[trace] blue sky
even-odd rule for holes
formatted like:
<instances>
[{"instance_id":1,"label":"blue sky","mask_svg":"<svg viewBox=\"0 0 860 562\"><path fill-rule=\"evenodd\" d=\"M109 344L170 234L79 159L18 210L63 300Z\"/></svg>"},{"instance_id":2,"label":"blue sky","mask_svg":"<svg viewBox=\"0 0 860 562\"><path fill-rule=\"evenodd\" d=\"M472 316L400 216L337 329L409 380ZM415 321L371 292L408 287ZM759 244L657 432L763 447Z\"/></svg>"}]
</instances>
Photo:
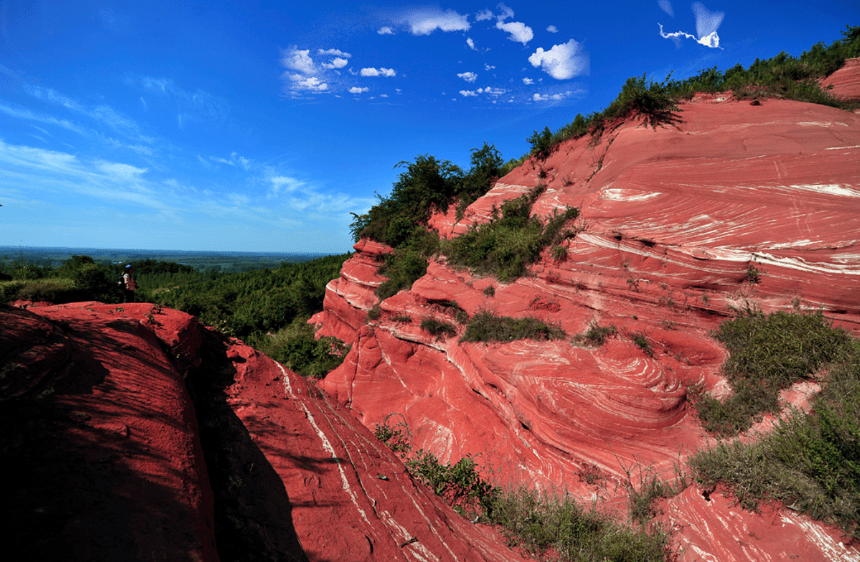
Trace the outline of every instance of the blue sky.
<instances>
[{"instance_id":1,"label":"blue sky","mask_svg":"<svg viewBox=\"0 0 860 562\"><path fill-rule=\"evenodd\" d=\"M0 0L0 245L239 251L341 253L350 249L350 212L364 213L375 201L374 192L387 195L398 172L393 165L426 153L468 168L469 150L493 142L506 160L524 155L532 130L556 129L611 102L628 76L687 77L706 67L727 68L786 51L796 56L816 42L837 40L847 24L860 24L858 4L845 2L737 2L654 0L627 2L449 2L434 4L335 2L180 2L109 2Z\"/></svg>"}]
</instances>

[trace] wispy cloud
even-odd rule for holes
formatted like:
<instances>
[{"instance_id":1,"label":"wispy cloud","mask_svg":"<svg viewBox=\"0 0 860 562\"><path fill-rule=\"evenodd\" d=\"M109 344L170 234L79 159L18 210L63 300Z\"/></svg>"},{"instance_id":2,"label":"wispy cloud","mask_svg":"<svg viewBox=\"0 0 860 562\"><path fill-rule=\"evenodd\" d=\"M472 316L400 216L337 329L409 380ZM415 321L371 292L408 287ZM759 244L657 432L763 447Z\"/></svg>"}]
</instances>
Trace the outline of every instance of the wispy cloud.
<instances>
[{"instance_id":1,"label":"wispy cloud","mask_svg":"<svg viewBox=\"0 0 860 562\"><path fill-rule=\"evenodd\" d=\"M473 50L478 50L475 45L474 41L470 38L467 38L466 41L467 45Z\"/></svg>"},{"instance_id":2,"label":"wispy cloud","mask_svg":"<svg viewBox=\"0 0 860 562\"><path fill-rule=\"evenodd\" d=\"M230 106L224 99L199 89L193 92L187 90L179 86L172 79L146 76L129 76L126 77L126 84L142 89L147 92L172 99L175 103L178 111L186 115L216 119L226 118L230 111Z\"/></svg>"},{"instance_id":3,"label":"wispy cloud","mask_svg":"<svg viewBox=\"0 0 860 562\"><path fill-rule=\"evenodd\" d=\"M250 170L252 166L252 160L238 155L236 152L232 152L229 159L211 156L210 159L211 161L229 165L232 166L240 166L246 170Z\"/></svg>"},{"instance_id":4,"label":"wispy cloud","mask_svg":"<svg viewBox=\"0 0 860 562\"><path fill-rule=\"evenodd\" d=\"M282 79L288 80L286 88L295 95L303 92L320 93L329 91L329 85L317 76L318 70L311 57L309 49L302 50L295 46L281 50L281 64L288 70L281 75Z\"/></svg>"},{"instance_id":5,"label":"wispy cloud","mask_svg":"<svg viewBox=\"0 0 860 562\"><path fill-rule=\"evenodd\" d=\"M485 21L493 19L494 15L492 11L488 9L486 9L476 14L476 21Z\"/></svg>"},{"instance_id":6,"label":"wispy cloud","mask_svg":"<svg viewBox=\"0 0 860 562\"><path fill-rule=\"evenodd\" d=\"M674 13L672 5L669 0L658 0L658 5L664 12L674 18Z\"/></svg>"},{"instance_id":7,"label":"wispy cloud","mask_svg":"<svg viewBox=\"0 0 860 562\"><path fill-rule=\"evenodd\" d=\"M460 31L468 31L471 27L468 21L468 16L460 14L453 10L449 10L443 11L438 8L420 8L406 11L401 19L409 28L410 32L414 35L428 35L437 30L445 32Z\"/></svg>"},{"instance_id":8,"label":"wispy cloud","mask_svg":"<svg viewBox=\"0 0 860 562\"><path fill-rule=\"evenodd\" d=\"M572 39L568 42L560 45L554 45L549 51L539 48L528 59L532 66L541 68L545 72L557 80L564 80L589 73L589 57L580 43Z\"/></svg>"},{"instance_id":9,"label":"wispy cloud","mask_svg":"<svg viewBox=\"0 0 860 562\"><path fill-rule=\"evenodd\" d=\"M464 97L475 97L478 95L475 91L467 90L460 90L459 93Z\"/></svg>"},{"instance_id":10,"label":"wispy cloud","mask_svg":"<svg viewBox=\"0 0 860 562\"><path fill-rule=\"evenodd\" d=\"M699 2L694 2L692 7L696 20L696 30L698 37L682 31L670 33L665 33L662 25L658 23L661 37L671 39L679 45L682 38L689 38L704 46L711 48L720 48L720 38L717 31L725 15L723 12L712 12Z\"/></svg>"},{"instance_id":11,"label":"wispy cloud","mask_svg":"<svg viewBox=\"0 0 860 562\"><path fill-rule=\"evenodd\" d=\"M136 122L113 109L107 105L99 105L95 107L88 107L52 89L25 84L23 88L29 95L41 101L62 107L70 111L81 114L108 126L129 136L148 143L154 142L154 139L142 135Z\"/></svg>"},{"instance_id":12,"label":"wispy cloud","mask_svg":"<svg viewBox=\"0 0 860 562\"><path fill-rule=\"evenodd\" d=\"M392 28L388 26L385 26L380 28L377 32L378 34L383 35L394 35L394 32Z\"/></svg>"},{"instance_id":13,"label":"wispy cloud","mask_svg":"<svg viewBox=\"0 0 860 562\"><path fill-rule=\"evenodd\" d=\"M525 85L530 85L534 84L534 80L533 80L529 78L523 78L522 80Z\"/></svg>"},{"instance_id":14,"label":"wispy cloud","mask_svg":"<svg viewBox=\"0 0 860 562\"><path fill-rule=\"evenodd\" d=\"M353 94L359 94L364 93L369 91L369 87L351 87L348 91Z\"/></svg>"},{"instance_id":15,"label":"wispy cloud","mask_svg":"<svg viewBox=\"0 0 860 562\"><path fill-rule=\"evenodd\" d=\"M551 33L558 33L558 30L556 26L555 25L551 25L547 27L547 31Z\"/></svg>"},{"instance_id":16,"label":"wispy cloud","mask_svg":"<svg viewBox=\"0 0 860 562\"><path fill-rule=\"evenodd\" d=\"M65 129L70 130L82 135L89 136L87 132L81 126L64 119L59 119L52 116L41 113L37 113L25 108L16 107L4 104L0 101L0 111L13 118L34 121L45 124L61 127Z\"/></svg>"}]
</instances>

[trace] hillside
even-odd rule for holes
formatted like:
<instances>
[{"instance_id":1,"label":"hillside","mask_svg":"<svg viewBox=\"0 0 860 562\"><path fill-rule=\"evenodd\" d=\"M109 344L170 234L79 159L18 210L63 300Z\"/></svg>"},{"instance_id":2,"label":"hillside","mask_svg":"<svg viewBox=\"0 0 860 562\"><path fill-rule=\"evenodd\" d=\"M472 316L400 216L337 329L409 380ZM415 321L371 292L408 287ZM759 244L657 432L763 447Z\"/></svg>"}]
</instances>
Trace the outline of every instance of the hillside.
<instances>
[{"instance_id":1,"label":"hillside","mask_svg":"<svg viewBox=\"0 0 860 562\"><path fill-rule=\"evenodd\" d=\"M721 368L728 354L711 332L739 310L817 309L854 334L860 333L860 263L857 259L860 206L860 114L780 99L736 100L729 94L699 94L679 106L675 125L651 128L633 119L604 132L595 143L589 135L557 145L544 162L531 159L498 181L491 191L468 207L459 222L453 209L428 221L445 239L462 235L475 223L489 223L494 208L544 183L548 187L533 205L531 215L545 217L566 206L579 208L574 238L565 241L561 256L547 249L528 275L508 284L447 265L444 256L431 260L426 274L406 290L382 301L378 318L366 319L377 300L374 291L385 279L376 273L380 256L392 250L383 244L361 239L341 275L328 285L324 312L313 318L320 332L355 344L343 364L318 385L372 428L393 411L403 415L413 430L415 442L447 462L475 454L497 482L564 488L583 500L625 501L632 467L671 480L675 466L716 441L702 427L689 400L689 388L700 385L718 397L732 393ZM666 503L664 516L685 559L778 560L796 553L804 560L849 560L860 555L840 532L783 508L756 514L734 505L730 491L703 494L694 484ZM619 331L597 348L572 345L569 341L459 342L464 326L455 326L453 302L470 316L486 310L507 317L534 317L561 327L568 335L584 334L593 322ZM807 409L818 384L804 381L781 393L782 402ZM850 95L860 80L860 70L853 62L833 78L837 95ZM428 317L453 325L457 337L439 338L418 326ZM769 429L773 417L768 414L745 435Z\"/></svg>"}]
</instances>

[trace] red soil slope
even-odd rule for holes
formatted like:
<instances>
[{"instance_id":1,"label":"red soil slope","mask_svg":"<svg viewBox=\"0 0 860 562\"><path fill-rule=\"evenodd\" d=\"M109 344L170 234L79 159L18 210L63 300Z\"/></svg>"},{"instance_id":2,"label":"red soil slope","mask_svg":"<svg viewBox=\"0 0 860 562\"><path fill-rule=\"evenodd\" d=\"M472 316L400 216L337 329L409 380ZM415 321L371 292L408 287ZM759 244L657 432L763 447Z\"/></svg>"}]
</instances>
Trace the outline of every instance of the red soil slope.
<instances>
[{"instance_id":1,"label":"red soil slope","mask_svg":"<svg viewBox=\"0 0 860 562\"><path fill-rule=\"evenodd\" d=\"M416 444L449 461L476 453L496 481L568 488L576 497L623 500L627 469L645 467L669 479L675 465L711 442L686 402L686 387L697 382L720 395L729 391L720 369L727 352L708 334L737 307L756 306L766 311L791 309L793 305L821 308L839 324L858 333L860 317L860 115L817 105L771 99L756 105L719 95L700 95L681 106L678 124L652 129L635 122L623 123L593 144L589 137L562 143L544 163L526 162L469 207L459 223L452 213L431 221L444 237L458 236L474 222L488 221L493 207L544 182L548 187L532 210L543 217L567 205L581 209L576 239L566 243L566 261L554 262L548 254L531 268L532 275L507 285L435 262L413 287L382 302L380 319L367 323L365 313L375 302L370 293L383 280L374 273L374 257L387 248L364 240L327 290L324 312L313 318L322 335L335 335L354 345L344 364L319 385L371 427L391 412L402 412L415 432ZM790 513L764 519L725 502L708 502L691 490L665 506L687 560L783 559L777 546L806 553L806 560L849 560L860 556L836 531ZM569 341L460 344L455 337L440 341L418 328L424 317L454 321L452 312L438 303L452 299L470 314L489 309L506 316L534 316L561 326L569 334L583 333L592 321L617 327L621 333L596 350L572 345ZM735 549L743 528L717 523L739 517L769 537L750 538L752 559ZM805 408L812 385L799 385L783 395L784 400ZM654 354L646 354L632 342L632 334L644 334ZM759 271L759 283L750 282L749 268Z\"/></svg>"},{"instance_id":2,"label":"red soil slope","mask_svg":"<svg viewBox=\"0 0 860 562\"><path fill-rule=\"evenodd\" d=\"M201 327L192 316L172 310L154 310L149 304L113 305L83 303L24 310L0 307L0 356L4 365L0 382L0 413L7 431L0 435L3 454L2 479L7 487L0 513L6 522L6 559L23 560L226 560L390 561L395 560L521 560L492 529L468 522L426 489L415 484L398 459L346 410L289 370L235 340L229 341ZM184 378L192 389L196 414Z\"/></svg>"}]
</instances>

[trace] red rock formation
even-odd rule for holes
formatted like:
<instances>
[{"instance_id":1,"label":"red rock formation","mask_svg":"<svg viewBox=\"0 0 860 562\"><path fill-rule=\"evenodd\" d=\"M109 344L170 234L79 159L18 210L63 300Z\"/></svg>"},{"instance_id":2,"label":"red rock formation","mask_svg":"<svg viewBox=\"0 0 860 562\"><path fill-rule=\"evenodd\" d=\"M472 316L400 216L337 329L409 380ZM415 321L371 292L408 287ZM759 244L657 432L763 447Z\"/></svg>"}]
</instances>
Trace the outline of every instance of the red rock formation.
<instances>
[{"instance_id":1,"label":"red rock formation","mask_svg":"<svg viewBox=\"0 0 860 562\"><path fill-rule=\"evenodd\" d=\"M508 549L497 531L462 518L430 491L415 483L396 456L346 410L300 377L236 340L228 341L211 333L186 314L145 304L108 305L81 303L26 310L0 307L0 355L4 365L0 397L3 426L0 445L5 460L2 475L8 487L0 511L6 524L6 556L16 560L205 560L232 559L369 561L373 560L504 561L525 559ZM201 451L197 418L183 380L192 381L206 452Z\"/></svg>"},{"instance_id":2,"label":"red rock formation","mask_svg":"<svg viewBox=\"0 0 860 562\"><path fill-rule=\"evenodd\" d=\"M822 86L830 91L834 95L850 99L860 99L860 58L856 58L847 60L844 66L826 78L821 81Z\"/></svg>"},{"instance_id":3,"label":"red rock formation","mask_svg":"<svg viewBox=\"0 0 860 562\"><path fill-rule=\"evenodd\" d=\"M586 137L560 144L545 162L528 161L504 178L484 197L472 204L458 223L454 214L432 218L442 237L458 236L474 222L488 222L493 208L543 182L548 187L532 209L540 217L569 205L580 209L575 238L565 243L568 259L555 263L547 252L527 276L507 285L451 268L440 258L412 288L382 302L380 319L357 327L346 296L371 287L380 278L343 276L329 286L325 311L316 317L322 335L356 333L346 362L319 385L371 427L392 411L403 414L414 431L416 444L449 461L474 453L495 481L566 487L579 498L623 498L627 469L645 466L667 479L695 450L711 443L685 399L688 385L699 382L719 395L730 391L719 370L727 354L709 334L735 307L756 306L768 312L798 306L819 308L847 329L860 333L860 259L858 255L860 199L860 115L822 106L781 100L765 100L758 106L723 95L699 95L681 106L678 123L653 129L633 120L606 131L597 143ZM437 304L452 299L470 314L487 309L511 317L534 316L561 326L569 334L584 333L591 321L618 327L620 333L598 349L578 347L567 341L461 345L455 337L439 341L419 328L422 318L434 317L454 323L453 314ZM777 534L785 517L794 517L816 532L785 534L784 541L800 541L810 560L847 560L860 555L856 549L832 550L834 532L791 513L758 529ZM688 545L681 559L743 560L746 552L732 547L738 536L717 532L715 524L684 535ZM698 496L688 489L688 499L668 503L669 519L681 526L692 524L687 506ZM728 501L709 507L713 521L749 516ZM372 265L361 241L343 271L352 273L358 264ZM783 399L803 406L809 391L799 386L783 394ZM631 341L633 333L644 334L654 355L646 354ZM755 547L778 560L778 551L765 544ZM355 315L374 304L365 294ZM584 475L600 473L599 484ZM494 297L483 293L492 284Z\"/></svg>"},{"instance_id":4,"label":"red rock formation","mask_svg":"<svg viewBox=\"0 0 860 562\"><path fill-rule=\"evenodd\" d=\"M0 308L0 354L3 366L0 415L2 419L3 481L7 487L0 511L4 520L7 556L12 560L149 560L166 559L217 560L212 519L212 496L197 434L195 415L181 376L148 323L139 321L151 305L124 305L124 313L96 302L36 308L38 314L15 308ZM179 333L198 323L186 314L175 312L158 318Z\"/></svg>"}]
</instances>

